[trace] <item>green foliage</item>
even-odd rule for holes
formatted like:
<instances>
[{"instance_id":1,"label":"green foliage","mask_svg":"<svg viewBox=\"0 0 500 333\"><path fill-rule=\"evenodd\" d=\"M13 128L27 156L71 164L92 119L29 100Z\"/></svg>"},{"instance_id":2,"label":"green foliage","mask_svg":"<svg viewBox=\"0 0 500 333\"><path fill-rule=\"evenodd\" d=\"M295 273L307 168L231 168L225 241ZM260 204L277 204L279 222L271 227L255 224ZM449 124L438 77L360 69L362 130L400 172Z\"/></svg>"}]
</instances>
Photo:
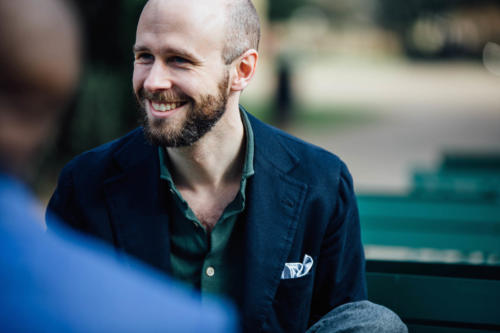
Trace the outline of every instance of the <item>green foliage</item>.
<instances>
[{"instance_id":1,"label":"green foliage","mask_svg":"<svg viewBox=\"0 0 500 333\"><path fill-rule=\"evenodd\" d=\"M63 126L56 151L59 156L55 160L65 160L69 157L118 137L137 125L137 111L132 91L131 82L133 63L132 47L135 41L135 32L138 19L146 0L111 0L107 1L87 0L78 4L82 17L86 46L86 63L76 103L63 122Z\"/></svg>"},{"instance_id":2,"label":"green foliage","mask_svg":"<svg viewBox=\"0 0 500 333\"><path fill-rule=\"evenodd\" d=\"M282 21L288 19L294 11L294 10L303 5L307 4L308 0L270 0L269 3L269 19L272 21Z\"/></svg>"},{"instance_id":3,"label":"green foliage","mask_svg":"<svg viewBox=\"0 0 500 333\"><path fill-rule=\"evenodd\" d=\"M131 80L128 75L111 71L103 68L89 68L87 71L81 86L81 91L73 119L70 125L73 130L71 134L72 150L75 152L80 152L96 146L110 140L117 138L130 128L130 118L136 118L135 105L132 97Z\"/></svg>"},{"instance_id":4,"label":"green foliage","mask_svg":"<svg viewBox=\"0 0 500 333\"><path fill-rule=\"evenodd\" d=\"M473 1L467 0L408 0L404 1L396 0L378 0L378 11L377 15L379 23L383 26L398 31L398 29L404 29L412 24L416 18L424 13L440 14L453 8L468 5L478 5L488 3L499 4L500 0L477 0Z\"/></svg>"},{"instance_id":5,"label":"green foliage","mask_svg":"<svg viewBox=\"0 0 500 333\"><path fill-rule=\"evenodd\" d=\"M349 105L328 105L308 106L298 105L293 108L290 123L284 125L291 128L298 128L306 130L319 131L323 130L330 131L334 128L348 127L375 121L379 118L363 108ZM276 125L276 118L275 109L271 103L261 104L252 104L242 103L246 110L264 122Z\"/></svg>"}]
</instances>

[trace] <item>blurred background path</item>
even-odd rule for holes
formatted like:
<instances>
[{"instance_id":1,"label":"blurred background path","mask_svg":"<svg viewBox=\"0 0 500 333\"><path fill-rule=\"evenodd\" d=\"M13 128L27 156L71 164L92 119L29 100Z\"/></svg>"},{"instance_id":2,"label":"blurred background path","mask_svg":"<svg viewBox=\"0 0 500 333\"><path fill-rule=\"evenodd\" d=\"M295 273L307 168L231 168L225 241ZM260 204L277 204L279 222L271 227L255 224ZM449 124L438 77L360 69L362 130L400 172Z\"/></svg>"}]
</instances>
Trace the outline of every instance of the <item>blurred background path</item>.
<instances>
[{"instance_id":1,"label":"blurred background path","mask_svg":"<svg viewBox=\"0 0 500 333\"><path fill-rule=\"evenodd\" d=\"M500 152L500 78L489 73L483 67L462 63L445 66L418 64L392 65L364 64L358 67L343 67L332 60L332 65L323 67L323 74L320 70L301 73L300 88L309 97L301 103L305 105L313 102L359 106L350 112L361 112L373 116L372 120L344 128L327 131L315 130L299 127L291 129L294 134L336 153L345 160L354 176L357 188L361 190L404 191L408 188L411 170L417 166L434 167L440 162L441 154L448 151L489 152Z\"/></svg>"}]
</instances>

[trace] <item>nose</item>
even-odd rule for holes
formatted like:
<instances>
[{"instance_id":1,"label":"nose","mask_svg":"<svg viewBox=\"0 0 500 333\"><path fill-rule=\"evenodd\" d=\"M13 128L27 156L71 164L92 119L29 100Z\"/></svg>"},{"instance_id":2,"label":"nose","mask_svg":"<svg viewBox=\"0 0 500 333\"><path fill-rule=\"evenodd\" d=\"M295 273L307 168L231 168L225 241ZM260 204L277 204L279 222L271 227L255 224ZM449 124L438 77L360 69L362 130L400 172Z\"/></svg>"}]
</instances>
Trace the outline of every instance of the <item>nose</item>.
<instances>
[{"instance_id":1,"label":"nose","mask_svg":"<svg viewBox=\"0 0 500 333\"><path fill-rule=\"evenodd\" d=\"M144 82L144 88L149 91L154 91L170 89L172 88L172 78L170 74L167 66L161 62L155 61L150 70Z\"/></svg>"}]
</instances>

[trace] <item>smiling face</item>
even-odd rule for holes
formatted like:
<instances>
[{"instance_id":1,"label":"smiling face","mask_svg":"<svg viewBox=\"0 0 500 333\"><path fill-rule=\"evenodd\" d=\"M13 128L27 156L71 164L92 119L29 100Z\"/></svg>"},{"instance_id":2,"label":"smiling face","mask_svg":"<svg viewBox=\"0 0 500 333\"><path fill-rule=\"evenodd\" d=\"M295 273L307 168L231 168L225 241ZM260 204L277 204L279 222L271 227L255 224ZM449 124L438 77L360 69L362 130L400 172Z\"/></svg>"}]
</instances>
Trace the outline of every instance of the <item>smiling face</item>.
<instances>
[{"instance_id":1,"label":"smiling face","mask_svg":"<svg viewBox=\"0 0 500 333\"><path fill-rule=\"evenodd\" d=\"M133 82L134 89L139 105L145 116L144 125L145 133L153 144L170 147L188 146L194 143L210 130L225 112L229 91L229 67L223 63L222 53L224 42L224 15L220 15L222 8L216 9L218 1L200 2L190 0L152 0L146 6L139 21L134 49L135 56Z\"/></svg>"}]
</instances>

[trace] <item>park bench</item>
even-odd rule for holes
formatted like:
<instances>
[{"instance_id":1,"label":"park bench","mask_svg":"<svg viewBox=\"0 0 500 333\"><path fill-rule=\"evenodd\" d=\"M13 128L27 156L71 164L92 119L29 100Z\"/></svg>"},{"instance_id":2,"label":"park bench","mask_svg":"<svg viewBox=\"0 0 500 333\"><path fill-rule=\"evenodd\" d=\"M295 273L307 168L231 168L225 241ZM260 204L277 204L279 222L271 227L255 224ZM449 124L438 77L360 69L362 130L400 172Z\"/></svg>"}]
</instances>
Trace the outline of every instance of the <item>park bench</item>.
<instances>
[{"instance_id":1,"label":"park bench","mask_svg":"<svg viewBox=\"0 0 500 333\"><path fill-rule=\"evenodd\" d=\"M455 263L421 262L427 260L448 260L450 257L432 258L413 257L411 261L400 261L368 260L366 268L369 300L384 305L395 311L414 333L473 333L500 332L500 157L496 155L472 155L449 154L444 156L441 166L436 170L417 169L414 173L410 191L404 194L362 194L358 196L363 242L370 260L369 250L373 247L386 247L392 251L424 253L423 249L439 252L453 251L461 253ZM469 253L480 253L479 265L466 264Z\"/></svg>"},{"instance_id":2,"label":"park bench","mask_svg":"<svg viewBox=\"0 0 500 333\"><path fill-rule=\"evenodd\" d=\"M413 173L413 179L411 195L415 196L433 198L444 198L452 200L472 200L495 201L500 202L500 155L492 153L491 154L465 153L445 153L438 170L419 169L415 169Z\"/></svg>"},{"instance_id":3,"label":"park bench","mask_svg":"<svg viewBox=\"0 0 500 333\"><path fill-rule=\"evenodd\" d=\"M372 195L367 194L358 196L363 245L366 247L375 246L403 247L415 249L457 250L466 255L480 252L484 258L484 262L498 262L500 258L500 203L477 200L464 201L402 195Z\"/></svg>"},{"instance_id":4,"label":"park bench","mask_svg":"<svg viewBox=\"0 0 500 333\"><path fill-rule=\"evenodd\" d=\"M368 260L366 268L367 274L368 296L371 301L385 306L396 312L407 325L410 333L483 333L500 332L500 266L448 264L384 261Z\"/></svg>"},{"instance_id":5,"label":"park bench","mask_svg":"<svg viewBox=\"0 0 500 333\"><path fill-rule=\"evenodd\" d=\"M500 156L495 154L467 154L449 153L444 155L441 164L436 170L416 169L413 174L413 181L407 194L359 194L358 198L363 242L368 250L373 246L386 247L395 247L411 249L428 249L457 251L461 254L455 257L465 257L474 253L476 264L478 255L483 258L483 263L500 263Z\"/></svg>"}]
</instances>

